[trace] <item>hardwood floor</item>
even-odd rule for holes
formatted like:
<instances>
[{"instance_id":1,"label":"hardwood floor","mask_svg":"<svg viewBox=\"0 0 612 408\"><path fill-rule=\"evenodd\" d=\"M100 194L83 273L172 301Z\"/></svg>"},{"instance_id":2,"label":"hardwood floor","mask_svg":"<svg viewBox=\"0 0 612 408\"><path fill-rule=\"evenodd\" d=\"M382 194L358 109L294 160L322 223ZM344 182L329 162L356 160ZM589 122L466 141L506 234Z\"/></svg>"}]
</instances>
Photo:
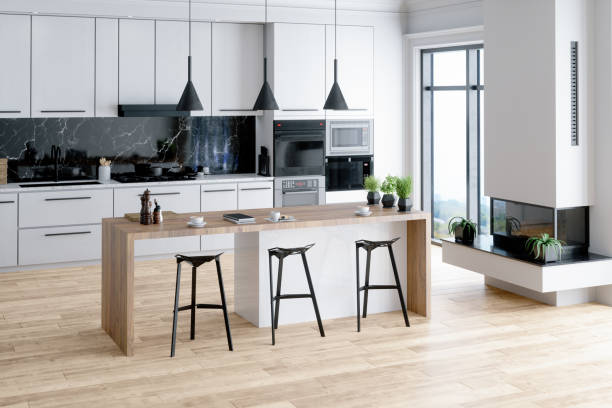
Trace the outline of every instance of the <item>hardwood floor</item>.
<instances>
[{"instance_id":1,"label":"hardwood floor","mask_svg":"<svg viewBox=\"0 0 612 408\"><path fill-rule=\"evenodd\" d=\"M271 407L276 408L317 407L599 407L610 406L612 395L612 308L595 304L555 308L484 286L481 276L440 263L440 247L432 247L433 298L433 318L429 321L411 314L411 328L404 327L401 312L373 315L362 321L362 332L357 334L355 318L324 321L327 338L319 338L316 323L281 326L277 332L277 346L270 346L270 329L257 329L235 314L230 315L235 352L228 352L221 311L197 310L196 340L189 341L189 312L180 313L176 358L169 359L175 264L173 260L143 262L136 265L136 357L125 357L100 327L100 266L0 274L0 406L23 407ZM199 277L198 302L219 302L215 273L208 266ZM232 256L222 258L228 301L233 302ZM187 273L182 285L183 305L191 292Z\"/></svg>"}]
</instances>

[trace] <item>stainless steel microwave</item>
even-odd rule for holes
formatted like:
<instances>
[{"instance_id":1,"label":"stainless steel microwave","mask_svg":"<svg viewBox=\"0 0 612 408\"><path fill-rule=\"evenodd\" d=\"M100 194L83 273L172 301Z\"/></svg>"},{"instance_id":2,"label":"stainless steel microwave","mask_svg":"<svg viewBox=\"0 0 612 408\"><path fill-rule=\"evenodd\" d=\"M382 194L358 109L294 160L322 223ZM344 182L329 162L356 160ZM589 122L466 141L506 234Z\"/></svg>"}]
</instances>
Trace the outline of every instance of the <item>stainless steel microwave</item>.
<instances>
[{"instance_id":1,"label":"stainless steel microwave","mask_svg":"<svg viewBox=\"0 0 612 408\"><path fill-rule=\"evenodd\" d=\"M326 128L326 155L329 156L370 155L374 155L373 136L373 120L328 120Z\"/></svg>"}]
</instances>

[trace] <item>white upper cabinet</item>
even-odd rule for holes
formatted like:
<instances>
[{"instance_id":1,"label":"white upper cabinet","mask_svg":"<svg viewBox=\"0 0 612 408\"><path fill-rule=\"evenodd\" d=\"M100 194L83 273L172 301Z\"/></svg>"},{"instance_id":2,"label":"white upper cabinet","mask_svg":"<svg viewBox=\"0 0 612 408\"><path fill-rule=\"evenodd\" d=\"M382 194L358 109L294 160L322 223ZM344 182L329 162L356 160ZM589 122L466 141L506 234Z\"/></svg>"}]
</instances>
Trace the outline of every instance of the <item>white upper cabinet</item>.
<instances>
[{"instance_id":1,"label":"white upper cabinet","mask_svg":"<svg viewBox=\"0 0 612 408\"><path fill-rule=\"evenodd\" d=\"M30 17L21 15L0 15L0 55L5 56L0 64L0 118L30 117Z\"/></svg>"},{"instance_id":2,"label":"white upper cabinet","mask_svg":"<svg viewBox=\"0 0 612 408\"><path fill-rule=\"evenodd\" d=\"M189 46L188 42L189 36L189 26L188 22L166 21L156 21L156 27L155 90L157 104L178 104L187 80L187 74ZM192 80L205 110L192 112L192 116L207 116L211 114L211 24L204 22L192 22Z\"/></svg>"},{"instance_id":3,"label":"white upper cabinet","mask_svg":"<svg viewBox=\"0 0 612 408\"><path fill-rule=\"evenodd\" d=\"M155 22L144 20L119 20L119 104L155 104Z\"/></svg>"},{"instance_id":4,"label":"white upper cabinet","mask_svg":"<svg viewBox=\"0 0 612 408\"><path fill-rule=\"evenodd\" d=\"M337 26L337 36L338 81L350 111L337 111L329 110L325 113L327 117L369 117L373 116L374 33L374 29L370 27L350 26ZM329 24L326 28L327 50L326 64L327 68L325 98L329 92L333 83L334 75L334 26Z\"/></svg>"},{"instance_id":5,"label":"white upper cabinet","mask_svg":"<svg viewBox=\"0 0 612 408\"><path fill-rule=\"evenodd\" d=\"M212 30L212 91L213 115L222 116L245 115L261 114L261 112L251 111L263 82L263 25L256 24L213 23Z\"/></svg>"},{"instance_id":6,"label":"white upper cabinet","mask_svg":"<svg viewBox=\"0 0 612 408\"><path fill-rule=\"evenodd\" d=\"M324 117L323 106L326 98L325 71L325 25L297 24L275 23L270 27L271 31L273 47L272 57L268 63L273 62L273 72L270 72L271 66L269 65L269 76L280 110L275 112L275 116L280 117L304 116L319 117Z\"/></svg>"},{"instance_id":7,"label":"white upper cabinet","mask_svg":"<svg viewBox=\"0 0 612 408\"><path fill-rule=\"evenodd\" d=\"M31 117L37 117L94 116L94 110L95 34L95 20L90 18L32 16L32 108Z\"/></svg>"},{"instance_id":8,"label":"white upper cabinet","mask_svg":"<svg viewBox=\"0 0 612 408\"><path fill-rule=\"evenodd\" d=\"M118 29L118 19L97 18L96 22L96 93L95 98L96 102L95 111L95 116L102 117L113 117L118 115L118 93L118 38L119 34Z\"/></svg>"}]
</instances>

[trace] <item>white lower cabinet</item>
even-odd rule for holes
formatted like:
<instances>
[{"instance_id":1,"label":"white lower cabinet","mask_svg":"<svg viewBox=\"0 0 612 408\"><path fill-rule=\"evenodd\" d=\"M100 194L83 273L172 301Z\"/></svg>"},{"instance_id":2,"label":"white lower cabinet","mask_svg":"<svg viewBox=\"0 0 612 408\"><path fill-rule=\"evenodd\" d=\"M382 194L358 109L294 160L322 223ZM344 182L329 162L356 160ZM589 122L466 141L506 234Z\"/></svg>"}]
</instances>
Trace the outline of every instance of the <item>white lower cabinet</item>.
<instances>
[{"instance_id":1,"label":"white lower cabinet","mask_svg":"<svg viewBox=\"0 0 612 408\"><path fill-rule=\"evenodd\" d=\"M273 182L264 181L266 182L261 182L239 183L238 188L238 209L242 210L260 208L273 208Z\"/></svg>"},{"instance_id":2,"label":"white lower cabinet","mask_svg":"<svg viewBox=\"0 0 612 408\"><path fill-rule=\"evenodd\" d=\"M94 225L23 229L19 230L19 241L20 245L19 260L19 265L31 265L53 263L92 260L101 259L101 224Z\"/></svg>"},{"instance_id":3,"label":"white lower cabinet","mask_svg":"<svg viewBox=\"0 0 612 408\"><path fill-rule=\"evenodd\" d=\"M17 214L18 210L17 201L17 194L0 194L0 267L17 266L17 236L18 232L17 227Z\"/></svg>"},{"instance_id":4,"label":"white lower cabinet","mask_svg":"<svg viewBox=\"0 0 612 408\"><path fill-rule=\"evenodd\" d=\"M201 212L224 211L230 212L237 210L238 206L237 183L224 183L222 184L211 184L202 186ZM201 235L201 245L203 250L211 251L216 250L226 250L234 248L234 234L217 234L213 235Z\"/></svg>"},{"instance_id":5,"label":"white lower cabinet","mask_svg":"<svg viewBox=\"0 0 612 408\"><path fill-rule=\"evenodd\" d=\"M157 199L163 211L173 211L177 213L200 212L200 186L169 186L152 186L148 187L151 193L151 199ZM145 256L183 252L195 252L200 250L200 236L188 237L166 238L151 240L135 241L135 256ZM114 203L114 217L121 217L128 213L140 213L140 196L147 187L136 187L134 188L115 188Z\"/></svg>"},{"instance_id":6,"label":"white lower cabinet","mask_svg":"<svg viewBox=\"0 0 612 408\"><path fill-rule=\"evenodd\" d=\"M93 190L55 191L43 192L21 193L19 203L19 228L91 224L101 223L102 218L109 218L113 216L113 189L96 189Z\"/></svg>"}]
</instances>

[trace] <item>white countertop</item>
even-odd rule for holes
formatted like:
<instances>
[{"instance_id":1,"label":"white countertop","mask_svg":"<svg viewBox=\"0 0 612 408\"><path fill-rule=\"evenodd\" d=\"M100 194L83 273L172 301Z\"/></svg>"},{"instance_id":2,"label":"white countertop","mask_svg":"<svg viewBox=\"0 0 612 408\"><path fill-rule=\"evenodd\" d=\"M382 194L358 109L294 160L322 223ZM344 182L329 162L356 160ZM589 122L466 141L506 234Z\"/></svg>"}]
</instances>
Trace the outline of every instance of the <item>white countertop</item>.
<instances>
[{"instance_id":1,"label":"white countertop","mask_svg":"<svg viewBox=\"0 0 612 408\"><path fill-rule=\"evenodd\" d=\"M267 177L254 174L226 174L222 175L210 175L194 180L166 181L158 182L120 183L116 181L112 180L106 183L79 185L64 185L60 182L53 186L37 187L20 187L24 184L37 184L43 182L17 183L12 183L0 185L0 194L5 193L18 193L48 191L69 191L73 190L94 189L122 188L173 185L195 185L219 183L242 182L250 182L273 181L273 177Z\"/></svg>"}]
</instances>

